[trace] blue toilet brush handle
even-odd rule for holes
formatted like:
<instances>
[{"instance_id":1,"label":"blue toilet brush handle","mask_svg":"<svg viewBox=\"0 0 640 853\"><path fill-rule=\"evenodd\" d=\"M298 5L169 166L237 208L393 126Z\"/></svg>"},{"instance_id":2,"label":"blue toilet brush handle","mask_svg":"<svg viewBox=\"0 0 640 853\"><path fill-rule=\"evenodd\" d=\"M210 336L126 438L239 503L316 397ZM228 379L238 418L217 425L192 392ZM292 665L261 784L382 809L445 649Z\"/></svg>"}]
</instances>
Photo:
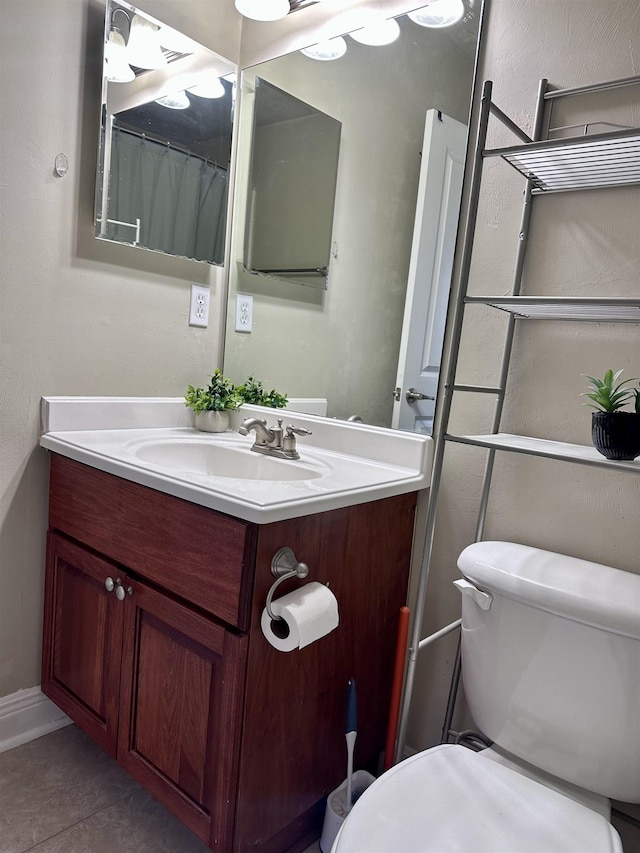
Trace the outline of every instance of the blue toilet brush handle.
<instances>
[{"instance_id":1,"label":"blue toilet brush handle","mask_svg":"<svg viewBox=\"0 0 640 853\"><path fill-rule=\"evenodd\" d=\"M345 812L351 811L353 796L352 788L353 776L353 756L355 743L357 735L357 713L356 688L354 679L350 679L348 686L347 715L346 719L345 736L347 748L347 783L345 805Z\"/></svg>"}]
</instances>

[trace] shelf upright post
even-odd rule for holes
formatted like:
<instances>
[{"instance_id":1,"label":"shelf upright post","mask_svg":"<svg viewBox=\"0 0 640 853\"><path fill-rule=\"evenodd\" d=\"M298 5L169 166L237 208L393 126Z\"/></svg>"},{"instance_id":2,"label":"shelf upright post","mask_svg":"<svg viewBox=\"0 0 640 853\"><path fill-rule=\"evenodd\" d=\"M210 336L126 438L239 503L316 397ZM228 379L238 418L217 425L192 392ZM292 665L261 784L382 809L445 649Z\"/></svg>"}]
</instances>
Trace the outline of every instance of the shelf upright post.
<instances>
[{"instance_id":1,"label":"shelf upright post","mask_svg":"<svg viewBox=\"0 0 640 853\"><path fill-rule=\"evenodd\" d=\"M529 233L532 208L532 191L534 184L528 180L525 187L518 246L512 289L512 296L519 296L521 291L523 270ZM491 431L494 435L499 432L505 397L509 369L512 351L516 320L514 315L510 313L507 327L499 383L500 392L497 396ZM486 462L475 536L475 541L480 541L483 536L495 457L495 448L488 451ZM533 143L541 140L544 116L545 98L548 83L547 79L541 79L539 83L532 137Z\"/></svg>"},{"instance_id":2,"label":"shelf upright post","mask_svg":"<svg viewBox=\"0 0 640 853\"><path fill-rule=\"evenodd\" d=\"M640 183L640 127L626 128L614 133L595 134L588 138L548 139L550 110L545 111L545 103L560 97L639 84L640 76L600 84L549 91L547 79L540 80L531 140L501 109L491 102L492 84L486 80L482 91L473 159L466 166L472 165L458 276L450 296L438 400L433 469L424 535L422 557L406 674L401 717L396 749L396 760L402 757L405 739L435 534L435 523L442 478L445 447L448 442L458 442L486 448L487 452L474 541L483 539L496 450L507 450L592 465L615 467L613 463L595 459L579 446L545 442L520 436L502 436L500 430L515 334L515 321L522 318L596 320L637 322L640 303L636 298L558 298L522 297L521 290L534 195L611 186L624 186ZM517 252L511 297L467 297L484 158L500 155L526 179ZM509 311L499 382L495 387L455 384L465 305L474 303L486 304ZM483 436L458 436L447 432L455 390L496 394L491 434ZM485 147L489 116L494 116L524 144L490 150ZM458 645L441 740L446 743L454 733L451 727L460 676L460 649ZM575 179L576 170L562 170L562 153L571 158L577 151L585 161L595 162L596 170L589 181ZM622 470L637 473L640 467L621 461ZM603 157L609 161L604 172L600 162ZM555 159L545 155L559 152Z\"/></svg>"},{"instance_id":3,"label":"shelf upright post","mask_svg":"<svg viewBox=\"0 0 640 853\"><path fill-rule=\"evenodd\" d=\"M440 404L442 408L441 426L434 438L434 457L418 587L408 652L405 681L395 755L395 761L400 760L404 751L409 710L415 675L415 671L421 635L429 570L435 527L437 500L442 474L446 430L450 414L464 313L464 299L468 287L483 167L483 152L491 109L492 81L485 81L482 92L475 145L467 215L461 257L459 290L450 307L453 312L451 324L452 331L449 346L445 380Z\"/></svg>"},{"instance_id":4,"label":"shelf upright post","mask_svg":"<svg viewBox=\"0 0 640 853\"><path fill-rule=\"evenodd\" d=\"M520 296L523 272L532 210L532 191L534 184L527 179L524 195L517 255L513 279L512 296ZM516 317L511 313L508 320L499 380L491 432L495 434L499 432L504 403L515 330ZM496 453L495 448L490 448L487 454L475 534L475 541L481 541L483 537ZM461 675L461 649L459 641L457 650L443 726L441 742L448 742ZM539 141L542 135L545 107L545 95L548 84L547 78L542 78L539 83L532 137L533 142ZM494 115L501 120L501 115L495 110Z\"/></svg>"}]
</instances>

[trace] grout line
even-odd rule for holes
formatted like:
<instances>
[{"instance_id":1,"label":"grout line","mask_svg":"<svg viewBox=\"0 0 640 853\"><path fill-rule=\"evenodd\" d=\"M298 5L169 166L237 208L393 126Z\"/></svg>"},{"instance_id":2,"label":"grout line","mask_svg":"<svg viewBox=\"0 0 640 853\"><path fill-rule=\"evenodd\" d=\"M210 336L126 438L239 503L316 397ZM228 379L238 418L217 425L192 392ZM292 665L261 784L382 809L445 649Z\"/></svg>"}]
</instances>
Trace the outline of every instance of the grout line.
<instances>
[{"instance_id":1,"label":"grout line","mask_svg":"<svg viewBox=\"0 0 640 853\"><path fill-rule=\"evenodd\" d=\"M81 824L96 815L97 815L121 801L125 799L125 795L121 795L109 803L62 828L53 834L42 839L35 844L21 851L17 851L17 853L30 853L30 851L37 851L38 847L48 841L50 841L68 830Z\"/></svg>"}]
</instances>

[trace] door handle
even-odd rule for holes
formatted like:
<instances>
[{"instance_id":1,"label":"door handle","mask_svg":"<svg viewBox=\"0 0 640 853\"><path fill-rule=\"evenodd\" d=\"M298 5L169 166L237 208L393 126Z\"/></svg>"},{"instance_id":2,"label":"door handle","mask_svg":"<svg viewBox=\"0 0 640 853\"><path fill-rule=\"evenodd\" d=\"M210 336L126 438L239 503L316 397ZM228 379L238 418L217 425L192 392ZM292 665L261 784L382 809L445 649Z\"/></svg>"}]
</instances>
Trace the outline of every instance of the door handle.
<instances>
[{"instance_id":1,"label":"door handle","mask_svg":"<svg viewBox=\"0 0 640 853\"><path fill-rule=\"evenodd\" d=\"M435 400L435 397L423 394L419 392L414 388L410 388L406 393L405 397L408 403L410 404L419 400Z\"/></svg>"}]
</instances>

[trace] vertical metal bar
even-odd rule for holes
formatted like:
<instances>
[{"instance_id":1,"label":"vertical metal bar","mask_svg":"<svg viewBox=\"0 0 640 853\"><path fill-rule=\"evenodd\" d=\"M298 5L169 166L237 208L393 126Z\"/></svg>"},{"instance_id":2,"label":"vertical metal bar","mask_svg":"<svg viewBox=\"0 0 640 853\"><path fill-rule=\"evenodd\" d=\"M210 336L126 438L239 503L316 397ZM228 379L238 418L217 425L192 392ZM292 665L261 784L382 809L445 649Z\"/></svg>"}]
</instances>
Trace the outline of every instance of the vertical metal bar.
<instances>
[{"instance_id":1,"label":"vertical metal bar","mask_svg":"<svg viewBox=\"0 0 640 853\"><path fill-rule=\"evenodd\" d=\"M531 190L535 187L531 181L527 181L525 187L517 256L514 273L512 292L514 296L520 295L527 244L529 235L532 206ZM508 321L499 382L500 392L497 397L491 431L493 435L499 431L503 411L516 322L515 316L511 314ZM487 456L476 529L476 541L480 541L483 536L495 458L495 449L490 449ZM532 138L534 142L539 141L541 137L544 115L544 98L548 80L542 79L539 83Z\"/></svg>"},{"instance_id":2,"label":"vertical metal bar","mask_svg":"<svg viewBox=\"0 0 640 853\"><path fill-rule=\"evenodd\" d=\"M461 676L461 635L458 640L456 655L447 705L442 731L441 743L448 743L451 730L452 723Z\"/></svg>"},{"instance_id":3,"label":"vertical metal bar","mask_svg":"<svg viewBox=\"0 0 640 853\"><path fill-rule=\"evenodd\" d=\"M106 113L106 107L103 108L107 117L104 130L103 153L103 161L101 200L100 227L100 237L107 237L108 233L109 187L109 178L111 169L112 141L113 126L114 120L112 115Z\"/></svg>"},{"instance_id":4,"label":"vertical metal bar","mask_svg":"<svg viewBox=\"0 0 640 853\"><path fill-rule=\"evenodd\" d=\"M512 295L520 295L527 242L529 234L532 205L532 182L528 181L525 189L517 255L513 281ZM492 429L493 434L498 433L503 410L515 328L515 316L510 314L505 340L499 384L500 392L496 400ZM474 541L480 541L483 537L495 458L495 449L490 449L487 456ZM441 742L448 743L461 677L461 645L459 641L450 687ZM545 108L545 97L548 81L542 78L539 83L532 137L532 141L539 141L542 137Z\"/></svg>"},{"instance_id":5,"label":"vertical metal bar","mask_svg":"<svg viewBox=\"0 0 640 853\"><path fill-rule=\"evenodd\" d=\"M460 284L453 308L452 335L448 350L448 359L442 404L442 416L439 429L435 437L433 470L423 545L423 552L409 649L401 715L396 748L396 761L404 752L410 702L412 693L425 604L425 598L434 536L438 497L442 473L445 444L444 438L450 414L464 313L464 298L467 291L470 272L483 166L483 151L490 112L492 87L491 81L484 81L476 138L467 217L461 259Z\"/></svg>"}]
</instances>

